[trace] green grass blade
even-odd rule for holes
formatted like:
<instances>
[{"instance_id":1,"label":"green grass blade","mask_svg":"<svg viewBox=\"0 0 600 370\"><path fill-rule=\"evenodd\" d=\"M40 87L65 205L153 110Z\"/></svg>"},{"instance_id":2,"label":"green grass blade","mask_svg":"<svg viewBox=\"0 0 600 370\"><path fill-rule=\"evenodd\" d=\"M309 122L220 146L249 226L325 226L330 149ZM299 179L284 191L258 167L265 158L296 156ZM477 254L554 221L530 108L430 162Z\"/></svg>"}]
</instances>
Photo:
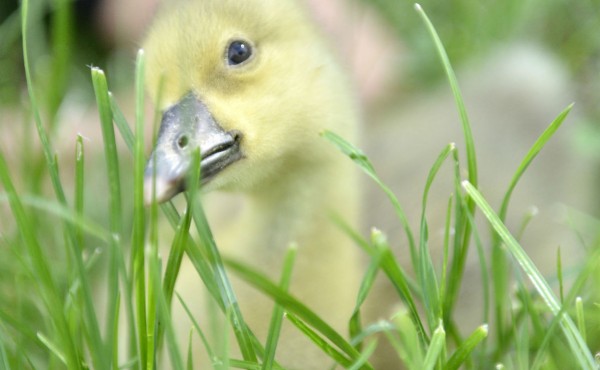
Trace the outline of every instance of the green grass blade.
<instances>
[{"instance_id":1,"label":"green grass blade","mask_svg":"<svg viewBox=\"0 0 600 370\"><path fill-rule=\"evenodd\" d=\"M408 281L405 273L394 256L383 234L375 229L372 236L372 240L375 247L381 255L381 267L398 293L400 297L408 307L411 316L414 323L418 328L418 332L426 343L429 339L422 323L408 284Z\"/></svg>"},{"instance_id":2,"label":"green grass blade","mask_svg":"<svg viewBox=\"0 0 600 370\"><path fill-rule=\"evenodd\" d=\"M151 297L156 301L158 322L155 321L153 317L148 316L155 324L153 328L149 327L149 332L152 328L152 337L159 322L164 328L167 347L173 370L184 370L184 363L177 340L173 323L168 305L162 290L160 278L160 263L157 253L152 253L149 259L150 261L149 271L150 283L154 292L154 297ZM149 364L148 369L154 369L154 363ZM156 358L148 353L149 361L151 357ZM149 349L154 349L153 347L149 346Z\"/></svg>"},{"instance_id":3,"label":"green grass blade","mask_svg":"<svg viewBox=\"0 0 600 370\"><path fill-rule=\"evenodd\" d=\"M418 258L413 235L404 212L399 202L391 190L379 178L376 174L374 168L366 156L358 149L336 134L326 130L320 134L337 147L343 153L352 159L367 175L373 179L376 183L385 193L395 209L398 217L407 235L411 257L412 266L419 266ZM408 281L404 273L397 263L388 247L383 249L383 262L382 266L388 276L400 294L401 298L407 303L412 314L416 324L421 328L420 332L426 337L425 331L421 322L411 293L408 287ZM382 243L379 247L385 247Z\"/></svg>"},{"instance_id":4,"label":"green grass blade","mask_svg":"<svg viewBox=\"0 0 600 370\"><path fill-rule=\"evenodd\" d=\"M104 72L100 68L93 67L91 70L91 75L98 108L99 112L104 143L104 150L108 173L109 191L111 197L109 201L110 213L110 226L111 230L119 231L122 223L121 216L121 208L120 185L118 166L118 158L115 139L114 141L113 118L110 106L110 101L106 79Z\"/></svg>"},{"instance_id":5,"label":"green grass blade","mask_svg":"<svg viewBox=\"0 0 600 370\"><path fill-rule=\"evenodd\" d=\"M587 337L586 332L585 318L583 306L583 302L581 297L577 297L575 303L577 323L577 325L579 332L580 332L584 342L585 342Z\"/></svg>"},{"instance_id":6,"label":"green grass blade","mask_svg":"<svg viewBox=\"0 0 600 370\"><path fill-rule=\"evenodd\" d=\"M56 124L55 116L67 91L69 76L69 66L73 49L73 28L74 24L73 19L73 7L70 0L56 0L54 3L54 10L53 17L51 17L52 29L51 35L52 39L52 68L50 77L47 106L51 117L51 130Z\"/></svg>"},{"instance_id":7,"label":"green grass blade","mask_svg":"<svg viewBox=\"0 0 600 370\"><path fill-rule=\"evenodd\" d=\"M395 331L396 327L390 322L385 320L381 320L372 324L371 324L366 327L359 333L351 339L351 344L355 345L364 341L365 339L378 333L387 333Z\"/></svg>"},{"instance_id":8,"label":"green grass blade","mask_svg":"<svg viewBox=\"0 0 600 370\"><path fill-rule=\"evenodd\" d=\"M192 217L192 209L191 205L196 201L200 178L200 166L195 167L191 167L195 170L189 172L186 181L190 190L187 193L187 207L183 218L181 218L176 230L175 238L171 246L163 284L163 288L167 303L170 307L176 281L179 271L187 243L190 242L189 230L191 225ZM197 155L199 161L199 152Z\"/></svg>"},{"instance_id":9,"label":"green grass blade","mask_svg":"<svg viewBox=\"0 0 600 370\"><path fill-rule=\"evenodd\" d=\"M210 360L214 363L216 360L215 352L213 351L211 346L206 336L202 330L198 322L185 302L180 295L176 293L178 299L180 303L184 309L187 315L192 322L193 327L196 331L200 337L205 349L208 356Z\"/></svg>"},{"instance_id":10,"label":"green grass blade","mask_svg":"<svg viewBox=\"0 0 600 370\"><path fill-rule=\"evenodd\" d=\"M187 203L191 205L192 213L192 217L209 262L214 273L214 279L219 290L219 296L222 300L222 304L231 319L231 323L244 360L252 362L257 362L257 358L251 338L251 334L244 320L236 297L232 286L225 270L222 259L215 242L211 231L208 225L201 202L195 200L194 194L197 192L197 186L190 184L190 195ZM191 170L188 177L190 180L197 181L200 179L200 155L199 150L194 153Z\"/></svg>"},{"instance_id":11,"label":"green grass blade","mask_svg":"<svg viewBox=\"0 0 600 370\"><path fill-rule=\"evenodd\" d=\"M504 329L505 311L507 308L502 305L502 297L506 296L508 289L509 272L505 254L500 244L500 240L497 234L493 234L492 238L492 251L494 263L492 265L492 271L494 278L494 286L496 306L496 318L498 327L497 334L499 342L502 343L506 337L503 333ZM557 116L547 129L543 132L530 149L521 162L512 178L501 204L499 215L500 220L505 221L512 194L523 174L542 149L560 127L572 109L573 105L571 104ZM561 302L562 300L562 289L561 291Z\"/></svg>"},{"instance_id":12,"label":"green grass blade","mask_svg":"<svg viewBox=\"0 0 600 370\"><path fill-rule=\"evenodd\" d=\"M111 108L113 115L114 122L121 136L125 143L127 148L133 153L134 150L135 140L134 134L129 126L125 117L115 100L113 95L109 93Z\"/></svg>"},{"instance_id":13,"label":"green grass blade","mask_svg":"<svg viewBox=\"0 0 600 370\"><path fill-rule=\"evenodd\" d=\"M248 370L260 370L261 368L259 364L254 363L246 361L239 360L233 359L229 359L229 365L226 369L228 370L232 368Z\"/></svg>"},{"instance_id":14,"label":"green grass blade","mask_svg":"<svg viewBox=\"0 0 600 370\"><path fill-rule=\"evenodd\" d=\"M172 300L175 285L185 250L185 247L189 240L189 231L191 224L191 212L189 206L177 227L175 236L171 246L165 273L163 284L163 288L169 307Z\"/></svg>"},{"instance_id":15,"label":"green grass blade","mask_svg":"<svg viewBox=\"0 0 600 370\"><path fill-rule=\"evenodd\" d=\"M122 254L117 253L119 267L123 280L124 286L126 290L126 299L125 300L128 318L128 324L131 329L130 333L137 332L140 325L145 326L145 308L133 303L132 297L136 296L134 299L137 303L140 299L135 291L145 291L145 282L144 289L139 289L139 281L135 279L135 257L136 249L132 247L132 256L131 260L134 265L132 269L134 276L131 280L127 277L127 271ZM128 149L134 155L136 139L123 114L119 108L112 94L107 92L114 121ZM137 337L134 335L131 336L130 348L135 349L138 356L142 346L139 342L140 335L145 338L145 333L138 333ZM173 224L173 219L179 219L176 210L171 210L167 213L169 221ZM140 236L136 236L136 240L132 241L132 246L135 246ZM134 361L141 367L143 363L138 359ZM133 280L138 284L137 288L133 289ZM138 314L143 311L143 318ZM145 307L145 301L141 304ZM168 204L173 208L170 202ZM139 319L144 322L138 322ZM138 229L141 226L137 225Z\"/></svg>"},{"instance_id":16,"label":"green grass blade","mask_svg":"<svg viewBox=\"0 0 600 370\"><path fill-rule=\"evenodd\" d=\"M466 150L468 179L476 188L478 183L478 173L474 141L468 116L457 79L445 49L439 36L432 23L419 4L415 4L415 8L422 19L434 43L437 52L446 74L459 114L465 142ZM447 298L446 314L451 315L464 272L464 268L471 236L471 227L469 223L465 223L465 229L462 235L463 239L460 247L457 251L452 267L454 271L455 279L451 279L448 286L449 292L446 296ZM473 213L474 209L474 205L469 199L468 204L468 212Z\"/></svg>"},{"instance_id":17,"label":"green grass blade","mask_svg":"<svg viewBox=\"0 0 600 370\"><path fill-rule=\"evenodd\" d=\"M249 284L273 299L278 304L282 306L289 313L293 314L316 330L340 349L353 361L360 357L360 353L338 333L309 308L288 293L272 282L264 275L250 267L229 259L225 260L227 266L230 270Z\"/></svg>"},{"instance_id":18,"label":"green grass blade","mask_svg":"<svg viewBox=\"0 0 600 370\"><path fill-rule=\"evenodd\" d=\"M106 332L110 332L117 315L115 311L117 297L119 293L119 272L118 265L120 249L118 241L122 236L122 212L119 164L113 125L113 119L106 78L103 71L97 68L92 68L91 73L93 85L100 117L104 146L104 150L108 181L109 193L108 197L109 211L109 230L115 237L109 245L108 261L108 276ZM108 349L112 352L112 345L107 345Z\"/></svg>"},{"instance_id":19,"label":"green grass blade","mask_svg":"<svg viewBox=\"0 0 600 370\"><path fill-rule=\"evenodd\" d=\"M68 366L67 358L66 358L65 354L62 353L58 346L42 333L37 333L38 338L48 350L56 356L56 358L60 360L64 365Z\"/></svg>"},{"instance_id":20,"label":"green grass blade","mask_svg":"<svg viewBox=\"0 0 600 370\"><path fill-rule=\"evenodd\" d=\"M377 340L372 340L367 346L361 353L360 357L349 367L348 366L348 370L358 370L362 368L367 364L369 359L375 351L378 343Z\"/></svg>"},{"instance_id":21,"label":"green grass blade","mask_svg":"<svg viewBox=\"0 0 600 370\"><path fill-rule=\"evenodd\" d=\"M445 337L446 337L442 322L440 320L437 328L433 332L432 338L425 356L424 362L422 368L425 370L432 370L440 360L440 355L442 354L445 347Z\"/></svg>"},{"instance_id":22,"label":"green grass blade","mask_svg":"<svg viewBox=\"0 0 600 370\"><path fill-rule=\"evenodd\" d=\"M12 370L12 368L9 364L4 341L5 335L2 329L2 327L0 327L0 367L7 370Z\"/></svg>"},{"instance_id":23,"label":"green grass blade","mask_svg":"<svg viewBox=\"0 0 600 370\"><path fill-rule=\"evenodd\" d=\"M264 275L250 267L226 258L225 263L230 270L249 284L260 291L273 299L276 303L280 305L289 313L296 316L321 334L341 350L353 361L360 357L360 353L337 332L315 313L291 295L272 282Z\"/></svg>"},{"instance_id":24,"label":"green grass blade","mask_svg":"<svg viewBox=\"0 0 600 370\"><path fill-rule=\"evenodd\" d=\"M345 356L338 350L330 344L301 320L292 314L288 313L286 316L291 323L308 338L319 348L336 362L345 368L347 368L352 365L352 361ZM371 368L370 365L365 364L364 366L367 368ZM358 355L355 360L356 362L361 357Z\"/></svg>"},{"instance_id":25,"label":"green grass blade","mask_svg":"<svg viewBox=\"0 0 600 370\"><path fill-rule=\"evenodd\" d=\"M157 343L156 332L159 325L159 307L162 297L162 289L160 285L161 276L158 257L155 221L151 220L151 227L150 236L147 242L150 246L146 253L145 248L146 243L145 239L147 215L144 205L144 172L146 161L144 150L144 128L145 124L144 109L145 54L141 48L137 53L135 73L135 131L134 154L134 224L137 245L138 251L136 264L139 274L137 278L138 296L141 300L145 289L145 321L146 325L145 332L146 336L143 340L145 344L145 369L150 370L155 369L157 358ZM176 369L183 369L181 357L174 351L171 358L177 364ZM166 328L171 322L161 322ZM170 315L166 311L162 317L166 318ZM145 263L147 263L147 270L142 271ZM149 279L142 285L144 279ZM150 211L157 206L154 204Z\"/></svg>"},{"instance_id":26,"label":"green grass blade","mask_svg":"<svg viewBox=\"0 0 600 370\"><path fill-rule=\"evenodd\" d=\"M365 301L374 283L381 264L381 254L378 254L372 258L368 268L361 282L356 302L349 324L349 332L351 337L354 338L362 331L362 326L360 321L361 315L361 307ZM358 350L361 350L361 342L355 344Z\"/></svg>"},{"instance_id":27,"label":"green grass blade","mask_svg":"<svg viewBox=\"0 0 600 370\"><path fill-rule=\"evenodd\" d=\"M487 338L488 334L488 325L484 324L476 329L456 350L450 358L444 367L444 369L449 370L453 370L458 369L468 361L473 351L477 345Z\"/></svg>"},{"instance_id":28,"label":"green grass blade","mask_svg":"<svg viewBox=\"0 0 600 370\"><path fill-rule=\"evenodd\" d=\"M448 267L450 244L451 227L452 219L452 213L454 197L452 194L449 198L446 212L444 232L443 252L442 263L441 279L440 286L440 291L439 295L441 300L442 307L445 307L447 287L448 275Z\"/></svg>"},{"instance_id":29,"label":"green grass blade","mask_svg":"<svg viewBox=\"0 0 600 370\"><path fill-rule=\"evenodd\" d=\"M163 280L163 287L162 287L166 302L167 307L171 307L172 300L175 286L187 245L190 237L189 232L191 224L191 211L188 204L187 209L178 226L171 246ZM157 343L161 346L164 327L160 325L157 335Z\"/></svg>"},{"instance_id":30,"label":"green grass blade","mask_svg":"<svg viewBox=\"0 0 600 370\"><path fill-rule=\"evenodd\" d=\"M146 211L144 205L144 163L143 119L138 112L139 106L139 91L136 89L136 134L133 143L134 171L133 214L133 227L131 247L131 259L133 274L133 291L134 297L137 340L139 361L138 366L139 370L148 368L148 364L153 365L153 348L149 348L148 337L149 333L153 333L153 328L147 325L153 325L154 317L148 317L147 287L146 280L145 251ZM139 52L136 64L136 78L142 66L141 54ZM107 93L105 99L110 100ZM110 124L112 130L112 118Z\"/></svg>"},{"instance_id":31,"label":"green grass blade","mask_svg":"<svg viewBox=\"0 0 600 370\"><path fill-rule=\"evenodd\" d=\"M332 220L340 229L343 232L358 246L364 251L373 259L377 259L381 258L379 255L380 253L376 247L370 244L351 226L340 217L335 215ZM420 288L415 281L410 278L410 276L406 275L401 266L397 264L397 267L401 272L410 291L417 299L421 299L421 293ZM378 229L376 233L381 233ZM390 258L394 258L392 254Z\"/></svg>"},{"instance_id":32,"label":"green grass blade","mask_svg":"<svg viewBox=\"0 0 600 370\"><path fill-rule=\"evenodd\" d=\"M78 217L83 218L84 210L84 177L85 173L84 171L85 155L83 141L83 137L79 134L76 141L75 166L75 185L74 206L75 212ZM81 228L77 227L76 230L76 235L79 245L83 245L83 234Z\"/></svg>"},{"instance_id":33,"label":"green grass blade","mask_svg":"<svg viewBox=\"0 0 600 370\"><path fill-rule=\"evenodd\" d=\"M474 215L470 213L467 213L467 217L468 221L471 225L473 232L473 237L476 248L481 275L482 296L483 322L489 322L490 308L490 286L489 269L486 260L486 253L484 245L480 238L479 233L475 225ZM463 207L466 208L465 200L462 197L460 198L463 203Z\"/></svg>"},{"instance_id":34,"label":"green grass blade","mask_svg":"<svg viewBox=\"0 0 600 370\"><path fill-rule=\"evenodd\" d=\"M564 306L564 293L563 274L561 252L560 246L558 249L557 247L557 278L559 285L559 295L560 301Z\"/></svg>"},{"instance_id":35,"label":"green grass blade","mask_svg":"<svg viewBox=\"0 0 600 370\"><path fill-rule=\"evenodd\" d=\"M346 155L362 169L368 176L372 178L375 182L384 192L393 206L407 236L411 258L412 266L418 266L417 252L413 234L408 223L407 217L398 200L389 187L383 183L377 175L373 166L364 153L342 138L338 135L330 131L324 130L320 135L336 146L340 151Z\"/></svg>"},{"instance_id":36,"label":"green grass blade","mask_svg":"<svg viewBox=\"0 0 600 370\"><path fill-rule=\"evenodd\" d=\"M122 235L122 212L120 183L119 164L113 125L113 117L106 78L104 72L98 68L93 67L91 71L93 85L100 117L104 146L105 159L108 173L109 197L109 229L116 235Z\"/></svg>"},{"instance_id":37,"label":"green grass blade","mask_svg":"<svg viewBox=\"0 0 600 370\"><path fill-rule=\"evenodd\" d=\"M494 229L499 235L505 244L508 250L528 277L552 313L556 316L560 315L560 325L565 336L568 342L573 355L582 369L594 369L596 366L593 357L582 338L571 318L565 313L561 313L561 306L548 284L532 261L491 208L476 188L467 181L463 181L463 186L465 190L477 205L491 224Z\"/></svg>"},{"instance_id":38,"label":"green grass blade","mask_svg":"<svg viewBox=\"0 0 600 370\"><path fill-rule=\"evenodd\" d=\"M428 31L435 45L435 47L444 69L458 109L465 140L468 168L468 180L475 186L477 186L478 173L477 166L474 142L468 116L456 76L452 67L448 56L440 38L432 23L419 4L415 4L415 8L425 24Z\"/></svg>"},{"instance_id":39,"label":"green grass blade","mask_svg":"<svg viewBox=\"0 0 600 370\"><path fill-rule=\"evenodd\" d=\"M216 303L223 312L225 312L225 307L222 299L220 295L219 289L215 280L212 267L208 262L206 257L202 253L199 246L193 242L191 238L188 238L188 242L185 246L186 253L208 291L214 299Z\"/></svg>"},{"instance_id":40,"label":"green grass blade","mask_svg":"<svg viewBox=\"0 0 600 370\"><path fill-rule=\"evenodd\" d=\"M213 270L215 274L215 278L222 302L227 311L231 310L232 325L244 360L257 362L257 358L251 341L249 332L241 313L238 302L228 277L225 271L221 257L208 226L204 212L199 201L192 205L193 212L192 213L195 224L204 246L209 254L209 261L212 265Z\"/></svg>"},{"instance_id":41,"label":"green grass blade","mask_svg":"<svg viewBox=\"0 0 600 370\"><path fill-rule=\"evenodd\" d=\"M265 354L263 357L263 362L262 369L265 370L272 369L275 361L275 354L284 316L284 308L276 304L272 316L266 343L265 348ZM291 279L293 266L294 264L297 251L297 246L292 245L286 254L284 261L282 274L280 282L280 288L284 291L288 291Z\"/></svg>"},{"instance_id":42,"label":"green grass blade","mask_svg":"<svg viewBox=\"0 0 600 370\"><path fill-rule=\"evenodd\" d=\"M448 144L442 151L434 163L428 175L425 186L422 199L422 208L420 228L419 251L419 265L417 271L423 292L424 302L430 329L434 330L439 321L442 317L442 308L440 304L439 290L437 278L429 250L428 241L428 231L426 218L427 202L429 191L439 170L448 157L455 148L455 144Z\"/></svg>"},{"instance_id":43,"label":"green grass blade","mask_svg":"<svg viewBox=\"0 0 600 370\"><path fill-rule=\"evenodd\" d=\"M500 344L508 337L503 334L505 324L504 324L507 308L502 305L502 297L506 297L508 290L509 268L506 259L507 258L500 243L499 235L493 233L492 238L492 252L493 260L492 269L496 307L497 335ZM505 221L512 194L518 183L526 170L547 143L553 136L565 120L574 105L571 104L557 116L547 129L543 132L526 154L518 167L511 180L502 201L499 213L498 215L501 221Z\"/></svg>"},{"instance_id":44,"label":"green grass blade","mask_svg":"<svg viewBox=\"0 0 600 370\"><path fill-rule=\"evenodd\" d=\"M504 196L498 216L503 222L505 219L512 194L519 181L529 166L563 123L573 107L573 104L571 104L561 112L544 132L540 136L529 150L521 162L512 178L507 190Z\"/></svg>"},{"instance_id":45,"label":"green grass blade","mask_svg":"<svg viewBox=\"0 0 600 370\"><path fill-rule=\"evenodd\" d=\"M189 336L187 354L186 365L186 369L188 370L192 370L194 369L193 362L193 344L192 340L193 336L193 331L190 331L190 335Z\"/></svg>"},{"instance_id":46,"label":"green grass blade","mask_svg":"<svg viewBox=\"0 0 600 370\"><path fill-rule=\"evenodd\" d=\"M120 294L117 294L116 305L114 309L116 315L113 323L111 339L112 341L112 363L111 365L112 369L119 369L119 349L122 344L119 340L119 321L120 313L119 309L121 301Z\"/></svg>"}]
</instances>

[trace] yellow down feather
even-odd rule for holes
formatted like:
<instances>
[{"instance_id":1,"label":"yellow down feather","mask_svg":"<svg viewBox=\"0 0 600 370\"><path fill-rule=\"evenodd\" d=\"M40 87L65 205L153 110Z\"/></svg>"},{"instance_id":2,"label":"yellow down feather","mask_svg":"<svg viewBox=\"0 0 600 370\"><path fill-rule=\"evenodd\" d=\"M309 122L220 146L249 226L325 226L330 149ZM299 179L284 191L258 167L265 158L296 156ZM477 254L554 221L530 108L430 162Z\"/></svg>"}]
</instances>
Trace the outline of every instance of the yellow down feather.
<instances>
[{"instance_id":1,"label":"yellow down feather","mask_svg":"<svg viewBox=\"0 0 600 370\"><path fill-rule=\"evenodd\" d=\"M158 106L165 110L191 92L203 102L215 119L226 131L237 130L243 134L240 146L244 158L222 170L203 190L229 190L243 193L241 210L235 218L224 224L214 225L217 242L223 253L251 265L277 279L284 253L290 243L298 244L298 254L290 291L340 331L344 332L354 303L360 273L357 248L329 221L330 212L338 213L351 223L357 224L359 191L354 170L350 162L318 135L324 129L331 130L356 143L359 116L356 102L346 76L303 7L293 0L183 0L168 3L158 14L143 46L147 54L148 91ZM298 369L326 369L332 362L294 328L285 326L276 357L283 365ZM273 303L236 281L236 289L242 310L252 329L264 340ZM184 264L177 289L199 317L204 318L204 300L199 295L201 282L189 265ZM228 65L226 57L228 44L235 39L249 40L253 51L251 59L239 66ZM186 344L189 327L181 308L173 307L181 342Z\"/></svg>"}]
</instances>

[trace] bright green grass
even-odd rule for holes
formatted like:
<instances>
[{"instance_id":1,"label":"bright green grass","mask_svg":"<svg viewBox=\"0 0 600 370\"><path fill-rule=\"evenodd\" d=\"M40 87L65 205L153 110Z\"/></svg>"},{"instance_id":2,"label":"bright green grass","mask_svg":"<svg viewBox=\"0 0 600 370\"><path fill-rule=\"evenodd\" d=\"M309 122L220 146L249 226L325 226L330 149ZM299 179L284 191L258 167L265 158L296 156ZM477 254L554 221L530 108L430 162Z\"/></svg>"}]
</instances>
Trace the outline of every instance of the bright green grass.
<instances>
[{"instance_id":1,"label":"bright green grass","mask_svg":"<svg viewBox=\"0 0 600 370\"><path fill-rule=\"evenodd\" d=\"M104 71L92 67L91 76L101 120L106 168L107 200L93 204L105 207L106 226L93 221L85 201L88 163L83 137L77 136L73 185L63 182L52 146L53 137L40 117L40 101L54 118L64 84L57 81L49 91L36 90L29 60L29 0L22 1L22 25L24 57L31 113L45 156L40 174L20 174L22 182L40 181L26 189L41 189L43 181L50 180L54 195L16 188L17 176L9 167L3 147L0 151L0 200L11 216L6 225L8 232L0 237L0 369L76 369L157 368L159 354L165 354L174 369L193 369L191 342L177 344L169 308L174 298L174 285L183 258L189 258L221 315L229 320L241 358L230 358L228 343L207 340L192 312L188 313L209 357L215 360L215 368L269 369L281 367L275 361L281 321L288 320L336 363L348 369L371 369L370 359L380 341L389 341L404 364L411 369L505 368L529 369L597 368L597 364L584 339L598 336L598 328L588 320L600 313L586 287L600 261L599 243L587 246L591 252L585 262L575 273L574 283L565 291L559 252L557 260L558 283L551 287L504 224L512 193L526 169L567 117L571 107L565 109L532 146L515 172L499 211L493 210L477 189L477 165L475 147L459 86L441 41L420 6L416 9L432 39L453 92L467 147L445 146L432 166L422 194L422 215L418 230L412 230L397 198L377 176L375 167L363 153L332 132L324 132L322 136L358 165L388 197L405 232L414 276L406 272L394 255L384 235L375 229L367 238L345 225L341 214L335 221L371 260L361 273L363 277L349 325L349 335L337 333L308 307L287 292L294 263L295 247L289 248L279 282L271 281L261 272L222 257L214 241L196 192L199 175L199 154L195 155L185 210L180 214L172 203L143 207L144 142L141 128L147 120L143 113L144 53L139 52L136 64L136 114L133 132L108 89ZM430 254L426 213L429 190L443 165L454 167L452 195L444 212L446 216L443 260L438 270ZM484 294L481 298L484 320L473 332L466 332L456 325L456 307L468 253L478 253ZM233 273L273 299L274 307L267 342L261 343L246 324L228 276ZM386 321L362 324L361 312L378 274L387 276L404 308ZM166 219L175 230L168 260L164 261L158 255L159 219ZM134 173L132 190L123 186L121 171L123 159L116 153L118 135L131 152L128 173ZM474 218L486 218L494 231L490 240L482 241ZM69 13L61 14L56 37L68 44ZM62 48L53 68L59 81L67 64L69 51ZM99 281L107 288L100 302L92 284ZM66 188L73 188L73 204L69 204ZM484 245L492 245L491 258L483 253ZM510 295L509 286L517 282L518 294ZM459 161L458 151L466 152L466 165ZM195 226L198 238L191 237L190 227ZM127 336L119 335L120 327L126 327ZM130 203L123 201L128 194L134 197ZM65 5L57 11L69 12ZM558 286L559 297L552 290ZM98 249L104 256L101 264Z\"/></svg>"}]
</instances>

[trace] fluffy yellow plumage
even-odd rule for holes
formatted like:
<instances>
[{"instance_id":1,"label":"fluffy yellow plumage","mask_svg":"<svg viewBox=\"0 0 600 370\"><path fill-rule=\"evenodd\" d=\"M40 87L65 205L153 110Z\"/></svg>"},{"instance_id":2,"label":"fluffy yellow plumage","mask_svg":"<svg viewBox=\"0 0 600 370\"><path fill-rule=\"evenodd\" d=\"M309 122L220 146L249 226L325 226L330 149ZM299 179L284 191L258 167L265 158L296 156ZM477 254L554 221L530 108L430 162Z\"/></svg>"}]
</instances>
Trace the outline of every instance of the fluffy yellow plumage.
<instances>
[{"instance_id":1,"label":"fluffy yellow plumage","mask_svg":"<svg viewBox=\"0 0 600 370\"><path fill-rule=\"evenodd\" d=\"M236 220L217 226L215 233L219 247L227 254L255 266L274 278L278 276L284 252L290 243L297 243L299 249L290 291L342 332L351 313L359 277L357 251L329 220L330 212L337 212L353 223L358 217L358 189L353 166L318 135L324 129L332 130L352 141L357 139L358 121L357 105L345 76L303 8L293 0L183 0L174 2L160 12L146 39L148 88L157 105L166 110L154 155L156 162L147 168L149 179L154 171L157 177L156 193L159 200L169 198L180 191L191 148L200 147L203 154L203 171L211 176L202 189L242 191L244 198L242 209ZM293 328L284 328L277 357L282 364L301 369L324 369L331 362ZM252 329L263 337L268 326L272 303L238 283L237 288L242 309ZM197 277L188 277L184 266L178 287L187 302L201 312ZM182 339L190 330L181 322Z\"/></svg>"}]
</instances>

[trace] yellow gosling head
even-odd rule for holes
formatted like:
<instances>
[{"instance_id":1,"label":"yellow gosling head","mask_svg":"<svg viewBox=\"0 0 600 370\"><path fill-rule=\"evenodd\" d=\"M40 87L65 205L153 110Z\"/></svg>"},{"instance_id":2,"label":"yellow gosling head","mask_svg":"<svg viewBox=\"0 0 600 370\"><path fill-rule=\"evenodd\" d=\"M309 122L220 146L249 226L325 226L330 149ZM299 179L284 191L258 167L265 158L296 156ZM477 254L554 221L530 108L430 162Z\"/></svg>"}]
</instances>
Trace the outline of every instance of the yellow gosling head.
<instances>
[{"instance_id":1,"label":"yellow gosling head","mask_svg":"<svg viewBox=\"0 0 600 370\"><path fill-rule=\"evenodd\" d=\"M165 201L184 189L184 178L189 166L190 154L199 148L202 156L201 169L204 188L255 191L283 178L297 167L307 168L320 166L327 159L327 147L317 135L325 128L352 137L356 123L355 103L343 74L303 8L293 0L179 0L162 10L150 30L144 45L147 56L148 89L151 96L164 112L156 147L146 169L146 201L152 201L152 177L156 174L156 200Z\"/></svg>"}]
</instances>

